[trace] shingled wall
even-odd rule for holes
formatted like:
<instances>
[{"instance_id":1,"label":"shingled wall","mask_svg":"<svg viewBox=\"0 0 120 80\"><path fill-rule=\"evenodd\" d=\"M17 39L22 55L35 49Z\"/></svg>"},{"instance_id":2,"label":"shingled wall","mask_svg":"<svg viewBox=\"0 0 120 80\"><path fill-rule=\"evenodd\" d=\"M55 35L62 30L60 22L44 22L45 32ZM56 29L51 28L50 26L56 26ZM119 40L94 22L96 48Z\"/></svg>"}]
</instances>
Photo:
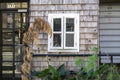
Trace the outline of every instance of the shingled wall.
<instances>
[{"instance_id":1,"label":"shingled wall","mask_svg":"<svg viewBox=\"0 0 120 80\"><path fill-rule=\"evenodd\" d=\"M34 18L41 17L46 20L48 20L48 14L51 13L79 13L80 15L80 26L79 24L80 33L79 31L80 36L80 40L79 38L80 44L80 51L76 53L74 52L63 53L55 52L48 52L48 37L46 33L41 32L39 36L39 47L33 47L34 54L88 54L92 53L91 49L95 46L99 45L98 44L98 24L99 18L98 20L99 10L99 0L30 0L30 22L31 24L34 20ZM56 67L63 63L65 64L67 68L74 69L72 70L76 69L76 66L74 64L75 57L57 57L53 56L55 57L48 57L51 65L56 66ZM35 57L34 56L33 63L33 69L38 70L40 70L48 66L48 59L44 56L41 57L39 56Z\"/></svg>"}]
</instances>

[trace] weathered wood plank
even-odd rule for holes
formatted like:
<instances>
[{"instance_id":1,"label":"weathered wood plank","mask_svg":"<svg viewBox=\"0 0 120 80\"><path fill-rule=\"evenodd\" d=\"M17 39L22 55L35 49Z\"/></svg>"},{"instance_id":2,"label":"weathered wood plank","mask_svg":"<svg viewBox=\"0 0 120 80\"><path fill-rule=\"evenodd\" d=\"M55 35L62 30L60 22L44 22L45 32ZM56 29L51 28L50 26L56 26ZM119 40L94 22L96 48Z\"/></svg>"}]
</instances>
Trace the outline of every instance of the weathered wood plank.
<instances>
[{"instance_id":1,"label":"weathered wood plank","mask_svg":"<svg viewBox=\"0 0 120 80\"><path fill-rule=\"evenodd\" d=\"M108 17L110 18L105 17L104 18L100 18L100 23L109 23L107 24L112 23L120 23L120 18L114 18Z\"/></svg>"},{"instance_id":2,"label":"weathered wood plank","mask_svg":"<svg viewBox=\"0 0 120 80\"><path fill-rule=\"evenodd\" d=\"M100 11L120 11L120 6L116 5L107 5L103 6L100 6Z\"/></svg>"},{"instance_id":3,"label":"weathered wood plank","mask_svg":"<svg viewBox=\"0 0 120 80\"><path fill-rule=\"evenodd\" d=\"M118 12L111 12L113 11L109 12L105 11L106 12L100 12L100 17L120 17L120 12L116 11Z\"/></svg>"},{"instance_id":4,"label":"weathered wood plank","mask_svg":"<svg viewBox=\"0 0 120 80\"><path fill-rule=\"evenodd\" d=\"M120 35L120 30L100 30L100 35Z\"/></svg>"},{"instance_id":5,"label":"weathered wood plank","mask_svg":"<svg viewBox=\"0 0 120 80\"><path fill-rule=\"evenodd\" d=\"M120 29L120 23L116 23L118 24L100 24L100 29L105 29L103 30L108 29L112 29L112 30L116 29ZM114 27L113 28L113 26L114 26Z\"/></svg>"},{"instance_id":6,"label":"weathered wood plank","mask_svg":"<svg viewBox=\"0 0 120 80\"><path fill-rule=\"evenodd\" d=\"M102 53L109 54L119 53L120 51L120 47L118 48L113 47L111 48L102 48L100 49Z\"/></svg>"},{"instance_id":7,"label":"weathered wood plank","mask_svg":"<svg viewBox=\"0 0 120 80\"><path fill-rule=\"evenodd\" d=\"M109 41L103 41L105 42L100 42L100 47L120 47L120 41L110 42L112 41L107 42Z\"/></svg>"}]
</instances>

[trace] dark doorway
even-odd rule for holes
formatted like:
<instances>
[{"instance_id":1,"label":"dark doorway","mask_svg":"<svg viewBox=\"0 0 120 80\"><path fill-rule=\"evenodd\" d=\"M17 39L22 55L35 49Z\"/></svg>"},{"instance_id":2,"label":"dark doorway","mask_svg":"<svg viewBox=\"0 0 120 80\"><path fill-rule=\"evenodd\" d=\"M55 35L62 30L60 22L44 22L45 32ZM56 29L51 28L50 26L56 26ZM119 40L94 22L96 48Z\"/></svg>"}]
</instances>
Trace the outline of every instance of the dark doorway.
<instances>
[{"instance_id":1,"label":"dark doorway","mask_svg":"<svg viewBox=\"0 0 120 80\"><path fill-rule=\"evenodd\" d=\"M1 21L0 28L0 79L3 80L22 80L20 79L21 75L21 67L22 59L22 55L24 52L24 45L22 43L23 34L27 28L28 26L28 2L3 2L5 3L0 3L0 23Z\"/></svg>"}]
</instances>

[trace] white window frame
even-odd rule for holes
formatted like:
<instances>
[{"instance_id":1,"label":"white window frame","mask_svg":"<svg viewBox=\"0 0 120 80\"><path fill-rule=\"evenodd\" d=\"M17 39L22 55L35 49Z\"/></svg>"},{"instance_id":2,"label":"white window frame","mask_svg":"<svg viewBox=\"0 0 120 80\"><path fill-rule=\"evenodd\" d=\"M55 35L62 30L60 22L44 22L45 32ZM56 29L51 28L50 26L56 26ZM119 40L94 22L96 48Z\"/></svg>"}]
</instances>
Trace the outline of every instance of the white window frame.
<instances>
[{"instance_id":1,"label":"white window frame","mask_svg":"<svg viewBox=\"0 0 120 80\"><path fill-rule=\"evenodd\" d=\"M48 52L79 52L79 28L80 30L79 25L79 14L75 14L77 13L73 14L49 14L48 16L48 20L51 26L52 30L52 32L53 32L52 34L52 36L51 39L49 35L48 37ZM53 46L53 33L59 33L61 33L61 37L62 35L61 40L61 47L55 47ZM66 18L74 18L74 32L66 32ZM54 32L53 31L53 19L55 18L61 18L61 32ZM70 34L74 34L74 47L67 47L65 46L66 44L66 40L65 42L66 38L66 33Z\"/></svg>"}]
</instances>

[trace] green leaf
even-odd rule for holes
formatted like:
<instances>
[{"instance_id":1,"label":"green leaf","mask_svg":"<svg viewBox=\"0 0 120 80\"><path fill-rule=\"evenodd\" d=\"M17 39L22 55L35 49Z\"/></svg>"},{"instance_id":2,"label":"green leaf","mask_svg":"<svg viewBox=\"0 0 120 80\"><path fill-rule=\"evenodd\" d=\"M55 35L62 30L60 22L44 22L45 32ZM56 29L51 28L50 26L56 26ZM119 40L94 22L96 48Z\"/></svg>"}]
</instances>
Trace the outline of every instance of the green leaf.
<instances>
[{"instance_id":1,"label":"green leaf","mask_svg":"<svg viewBox=\"0 0 120 80\"><path fill-rule=\"evenodd\" d=\"M41 77L42 78L47 76L49 72L49 69L44 69L46 70L41 71L38 76L39 77Z\"/></svg>"},{"instance_id":2,"label":"green leaf","mask_svg":"<svg viewBox=\"0 0 120 80\"><path fill-rule=\"evenodd\" d=\"M93 47L92 50L94 54L97 54L99 50L99 48L97 47Z\"/></svg>"},{"instance_id":3,"label":"green leaf","mask_svg":"<svg viewBox=\"0 0 120 80\"><path fill-rule=\"evenodd\" d=\"M64 64L62 64L62 65L58 67L57 71L60 77L61 76L66 76L66 72Z\"/></svg>"},{"instance_id":4,"label":"green leaf","mask_svg":"<svg viewBox=\"0 0 120 80\"><path fill-rule=\"evenodd\" d=\"M33 76L38 76L40 72L41 71L32 71L31 74Z\"/></svg>"},{"instance_id":5,"label":"green leaf","mask_svg":"<svg viewBox=\"0 0 120 80\"><path fill-rule=\"evenodd\" d=\"M56 69L54 69L56 68L50 65L48 67L53 76L58 76L58 73Z\"/></svg>"},{"instance_id":6,"label":"green leaf","mask_svg":"<svg viewBox=\"0 0 120 80\"><path fill-rule=\"evenodd\" d=\"M87 63L84 68L84 69L88 71L93 68L96 69L97 65L96 62L97 64L98 56L94 54L94 55L88 57L88 59Z\"/></svg>"},{"instance_id":7,"label":"green leaf","mask_svg":"<svg viewBox=\"0 0 120 80\"><path fill-rule=\"evenodd\" d=\"M79 67L81 67L84 62L84 60L78 57L77 57L75 61L75 64Z\"/></svg>"},{"instance_id":8,"label":"green leaf","mask_svg":"<svg viewBox=\"0 0 120 80\"><path fill-rule=\"evenodd\" d=\"M107 77L107 80L113 80L113 74L114 73L110 72Z\"/></svg>"}]
</instances>

